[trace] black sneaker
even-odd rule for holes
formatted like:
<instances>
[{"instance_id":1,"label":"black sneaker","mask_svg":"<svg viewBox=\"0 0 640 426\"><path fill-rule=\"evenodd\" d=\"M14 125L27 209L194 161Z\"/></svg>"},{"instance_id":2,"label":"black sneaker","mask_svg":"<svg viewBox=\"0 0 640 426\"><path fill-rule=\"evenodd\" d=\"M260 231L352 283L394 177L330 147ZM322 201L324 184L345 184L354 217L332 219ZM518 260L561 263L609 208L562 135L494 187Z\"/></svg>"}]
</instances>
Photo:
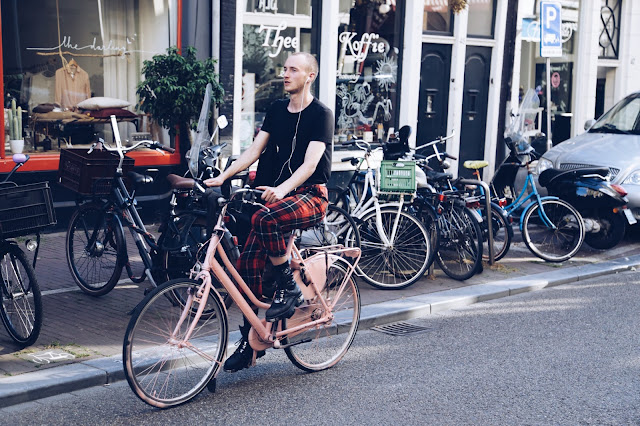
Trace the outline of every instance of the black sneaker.
<instances>
[{"instance_id":1,"label":"black sneaker","mask_svg":"<svg viewBox=\"0 0 640 426\"><path fill-rule=\"evenodd\" d=\"M241 327L240 330L243 336L239 342L239 346L235 351L225 362L223 367L226 372L236 372L253 365L254 361L253 355L254 351L251 347L248 341L248 332L250 327L245 328ZM256 351L256 358L259 358L265 355L265 351Z\"/></svg>"},{"instance_id":2,"label":"black sneaker","mask_svg":"<svg viewBox=\"0 0 640 426\"><path fill-rule=\"evenodd\" d=\"M293 288L287 289L282 289L280 288L276 290L273 301L266 313L266 322L274 322L278 320L292 317L295 311L295 307L299 306L303 303L304 299L301 291L295 282L293 284Z\"/></svg>"}]
</instances>

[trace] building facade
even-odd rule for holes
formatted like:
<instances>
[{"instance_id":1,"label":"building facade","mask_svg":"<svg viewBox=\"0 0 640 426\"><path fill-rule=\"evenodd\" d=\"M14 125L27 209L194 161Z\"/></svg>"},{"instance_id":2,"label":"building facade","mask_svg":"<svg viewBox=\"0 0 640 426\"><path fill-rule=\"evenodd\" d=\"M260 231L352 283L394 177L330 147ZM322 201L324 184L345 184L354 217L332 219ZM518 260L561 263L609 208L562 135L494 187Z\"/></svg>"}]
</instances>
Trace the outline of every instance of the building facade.
<instances>
[{"instance_id":1,"label":"building facade","mask_svg":"<svg viewBox=\"0 0 640 426\"><path fill-rule=\"evenodd\" d=\"M86 75L89 88L59 107L75 113L73 103L84 97L104 97L125 100L137 126L123 119L121 132L131 138L141 133L169 139L136 110L135 88L141 78L142 61L172 45L196 45L200 56L216 57L226 97L218 112L227 115L231 124L222 133L236 155L246 148L261 125L266 109L273 100L284 97L281 72L288 53L304 50L317 56L321 68L313 89L315 95L336 112L334 171L349 167L339 159L354 154L341 144L356 136L375 143L406 124L412 127L411 144L421 145L439 136L454 135L447 142L447 152L457 158L450 171L464 175L463 160L486 159L490 164L482 178L489 179L504 153L502 138L509 111L515 108L523 91L532 88L544 89L544 59L540 57L536 33L540 0L469 0L466 8L454 14L452 0L199 0L81 1L77 0L15 1L2 2L2 84L5 112L14 98L23 110L23 132L32 161L31 170L56 170L59 147L78 144L88 137L82 130L35 115L34 108L62 102L61 91L70 87L56 82L57 71L69 81L68 65L72 60ZM640 87L640 31L632 23L640 21L640 3L629 0L559 0L563 8L563 57L552 59L552 131L556 143L582 131L584 121L598 116L620 98ZM139 153L136 165L146 166L178 164L180 156L161 156L154 153ZM0 144L0 173L11 169L10 151L5 130L4 144Z\"/></svg>"}]
</instances>

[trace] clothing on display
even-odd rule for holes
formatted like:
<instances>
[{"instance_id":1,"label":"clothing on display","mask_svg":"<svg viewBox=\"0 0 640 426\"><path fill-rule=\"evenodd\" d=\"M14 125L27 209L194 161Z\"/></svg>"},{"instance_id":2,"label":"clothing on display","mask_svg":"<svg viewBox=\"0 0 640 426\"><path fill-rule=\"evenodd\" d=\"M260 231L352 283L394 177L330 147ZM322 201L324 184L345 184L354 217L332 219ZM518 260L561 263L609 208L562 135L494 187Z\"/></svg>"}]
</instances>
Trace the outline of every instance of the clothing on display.
<instances>
[{"instance_id":1,"label":"clothing on display","mask_svg":"<svg viewBox=\"0 0 640 426\"><path fill-rule=\"evenodd\" d=\"M55 80L55 101L65 109L73 109L80 102L91 97L90 83L88 73L78 66L73 58L67 66L61 68L56 71Z\"/></svg>"}]
</instances>

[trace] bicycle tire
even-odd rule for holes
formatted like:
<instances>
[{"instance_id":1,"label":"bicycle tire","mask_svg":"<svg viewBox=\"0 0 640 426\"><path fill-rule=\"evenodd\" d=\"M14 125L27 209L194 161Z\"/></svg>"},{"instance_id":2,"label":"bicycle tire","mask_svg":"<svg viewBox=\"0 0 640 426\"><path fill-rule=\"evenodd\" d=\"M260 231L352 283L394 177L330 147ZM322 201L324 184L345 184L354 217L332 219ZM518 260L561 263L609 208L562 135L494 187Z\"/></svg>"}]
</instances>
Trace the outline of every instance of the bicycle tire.
<instances>
[{"instance_id":1,"label":"bicycle tire","mask_svg":"<svg viewBox=\"0 0 640 426\"><path fill-rule=\"evenodd\" d=\"M101 296L111 291L115 286L120 278L126 255L121 250L127 250L121 225L117 223L111 214L104 211L100 205L93 203L80 206L72 215L67 231L65 248L68 266L76 284L86 293L92 296ZM89 244L94 228L98 233L95 241L90 248Z\"/></svg>"},{"instance_id":2,"label":"bicycle tire","mask_svg":"<svg viewBox=\"0 0 640 426\"><path fill-rule=\"evenodd\" d=\"M462 281L470 278L478 272L482 266L482 231L478 222L468 208L459 206L454 203L450 208L446 208L439 218L440 242L436 256L436 261L445 274L456 280Z\"/></svg>"},{"instance_id":3,"label":"bicycle tire","mask_svg":"<svg viewBox=\"0 0 640 426\"><path fill-rule=\"evenodd\" d=\"M0 313L4 324L11 338L22 347L30 346L37 340L42 326L43 316L41 293L33 268L22 249L13 244L6 244L0 256L0 274L1 278L0 289Z\"/></svg>"},{"instance_id":4,"label":"bicycle tire","mask_svg":"<svg viewBox=\"0 0 640 426\"><path fill-rule=\"evenodd\" d=\"M434 261L436 252L439 245L439 228L437 216L433 210L429 207L422 207L417 213L418 216L427 230L430 240L430 255L427 262L428 266L426 267L430 267Z\"/></svg>"},{"instance_id":5,"label":"bicycle tire","mask_svg":"<svg viewBox=\"0 0 640 426\"><path fill-rule=\"evenodd\" d=\"M179 279L170 281L154 289L135 310L129 322L123 344L123 361L125 377L133 392L144 402L155 407L166 408L187 402L204 389L220 368L227 347L228 329L226 312L215 293L211 292L207 298L205 310L212 310L216 314L198 320L187 345L181 340L194 320L194 315L187 315L184 322L180 325L178 335L173 335L184 308L180 306L175 306L166 298L168 292L195 291L200 287L200 281ZM195 310L193 305L188 309Z\"/></svg>"},{"instance_id":6,"label":"bicycle tire","mask_svg":"<svg viewBox=\"0 0 640 426\"><path fill-rule=\"evenodd\" d=\"M337 187L328 187L328 200L330 205L334 205L348 212L350 211L349 200L349 189L344 189Z\"/></svg>"},{"instance_id":7,"label":"bicycle tire","mask_svg":"<svg viewBox=\"0 0 640 426\"><path fill-rule=\"evenodd\" d=\"M506 256L510 248L513 237L513 229L509 220L506 214L502 208L494 203L491 203L491 213L494 254L494 261L498 261ZM485 219L482 226L483 236L483 260L489 261L488 230L488 226ZM483 219L485 218L483 213Z\"/></svg>"},{"instance_id":8,"label":"bicycle tire","mask_svg":"<svg viewBox=\"0 0 640 426\"><path fill-rule=\"evenodd\" d=\"M421 278L429 267L428 261L431 256L430 238L427 229L417 217L405 211L398 212L397 208L391 207L381 207L380 212L382 219L382 225L386 234L390 235L398 214L398 224L394 241L390 241L390 247L385 247L378 232L376 224L376 211L373 210L362 217L358 222L358 229L360 233L362 255L357 268L359 275L372 286L382 289L400 289L408 287Z\"/></svg>"},{"instance_id":9,"label":"bicycle tire","mask_svg":"<svg viewBox=\"0 0 640 426\"><path fill-rule=\"evenodd\" d=\"M305 371L312 372L319 371L332 367L343 358L354 340L359 325L361 302L358 288L352 275L342 289L339 300L334 300L347 273L347 268L336 261L328 267L326 284L322 292L322 296L327 303L334 303L335 307L332 311L334 318L332 322L314 326L286 339L284 344L292 345L285 348L285 352L290 361L297 367ZM324 312L317 295L314 300L305 300L304 304L296 309L294 316L289 320L283 320L283 328L291 327L311 321L315 318L320 318Z\"/></svg>"},{"instance_id":10,"label":"bicycle tire","mask_svg":"<svg viewBox=\"0 0 640 426\"><path fill-rule=\"evenodd\" d=\"M585 237L585 227L580 213L568 203L559 199L543 199L538 203L534 203L528 208L523 217L522 238L526 245L535 255L548 262L562 262L571 258L580 250ZM550 228L540 216L540 206L542 206L544 213L556 229Z\"/></svg>"},{"instance_id":11,"label":"bicycle tire","mask_svg":"<svg viewBox=\"0 0 640 426\"><path fill-rule=\"evenodd\" d=\"M188 279L191 270L197 262L204 263L208 247L209 237L206 231L206 218L199 215L186 213L178 215L174 222L174 226L168 226L157 242L161 249L159 256L159 279L158 284L175 279ZM225 306L229 308L234 302L221 284L212 276L215 287L223 298ZM237 255L227 252L231 263L235 265L237 260ZM175 294L175 302L184 304L185 298L179 294Z\"/></svg>"}]
</instances>

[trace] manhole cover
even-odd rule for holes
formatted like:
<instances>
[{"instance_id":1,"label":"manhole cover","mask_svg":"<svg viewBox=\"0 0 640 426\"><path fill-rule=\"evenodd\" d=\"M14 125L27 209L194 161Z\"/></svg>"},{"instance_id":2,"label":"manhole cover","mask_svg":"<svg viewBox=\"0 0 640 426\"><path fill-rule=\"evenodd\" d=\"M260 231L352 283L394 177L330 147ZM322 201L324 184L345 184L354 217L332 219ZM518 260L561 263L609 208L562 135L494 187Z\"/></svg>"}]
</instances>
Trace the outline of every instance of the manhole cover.
<instances>
[{"instance_id":1,"label":"manhole cover","mask_svg":"<svg viewBox=\"0 0 640 426\"><path fill-rule=\"evenodd\" d=\"M399 323L385 324L387 325L377 326L372 328L373 330L392 335L397 336L401 336L423 332L429 330L429 328L408 323L404 322L397 322Z\"/></svg>"}]
</instances>

